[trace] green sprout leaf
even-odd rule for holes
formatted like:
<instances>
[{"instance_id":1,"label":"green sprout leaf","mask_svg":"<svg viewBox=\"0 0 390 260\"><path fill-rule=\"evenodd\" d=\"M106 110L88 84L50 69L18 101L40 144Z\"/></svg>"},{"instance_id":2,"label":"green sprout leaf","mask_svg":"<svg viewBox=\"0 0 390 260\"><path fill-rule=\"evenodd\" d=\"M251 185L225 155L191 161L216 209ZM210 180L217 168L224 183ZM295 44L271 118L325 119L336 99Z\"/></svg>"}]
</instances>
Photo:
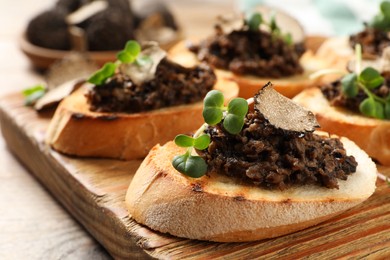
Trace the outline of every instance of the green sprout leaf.
<instances>
[{"instance_id":1,"label":"green sprout leaf","mask_svg":"<svg viewBox=\"0 0 390 260\"><path fill-rule=\"evenodd\" d=\"M141 51L141 47L139 43L137 41L131 40L126 43L124 51L128 53L134 57L137 57Z\"/></svg>"},{"instance_id":2,"label":"green sprout leaf","mask_svg":"<svg viewBox=\"0 0 390 260\"><path fill-rule=\"evenodd\" d=\"M360 111L365 115L370 117L374 115L375 113L375 103L374 99L370 98L367 98L361 102L359 106Z\"/></svg>"},{"instance_id":3,"label":"green sprout leaf","mask_svg":"<svg viewBox=\"0 0 390 260\"><path fill-rule=\"evenodd\" d=\"M39 84L34 86L33 86L29 88L23 90L22 93L25 97L29 96L37 92L45 91L45 87L43 85Z\"/></svg>"},{"instance_id":4,"label":"green sprout leaf","mask_svg":"<svg viewBox=\"0 0 390 260\"><path fill-rule=\"evenodd\" d=\"M232 114L243 117L247 114L248 110L248 104L246 100L242 98L236 98L232 100L231 100L228 105L228 109L227 110L229 114Z\"/></svg>"},{"instance_id":5,"label":"green sprout leaf","mask_svg":"<svg viewBox=\"0 0 390 260\"><path fill-rule=\"evenodd\" d=\"M264 21L263 20L262 15L259 13L254 13L250 18L248 22L249 29L252 31L260 30L259 29L260 24Z\"/></svg>"},{"instance_id":6,"label":"green sprout leaf","mask_svg":"<svg viewBox=\"0 0 390 260\"><path fill-rule=\"evenodd\" d=\"M210 136L206 134L202 134L194 140L193 145L196 149L200 150L204 150L205 149L209 146L210 142Z\"/></svg>"},{"instance_id":7,"label":"green sprout leaf","mask_svg":"<svg viewBox=\"0 0 390 260\"><path fill-rule=\"evenodd\" d=\"M384 82L384 78L382 77L378 71L371 67L367 67L360 73L359 77L359 81L363 84L369 89L374 89L378 87Z\"/></svg>"},{"instance_id":8,"label":"green sprout leaf","mask_svg":"<svg viewBox=\"0 0 390 260\"><path fill-rule=\"evenodd\" d=\"M194 178L198 178L204 175L207 171L207 165L206 163L201 157L197 156L193 156L188 153L190 152L188 152L183 155L181 155L175 156L172 162L173 167L178 171L190 177Z\"/></svg>"},{"instance_id":9,"label":"green sprout leaf","mask_svg":"<svg viewBox=\"0 0 390 260\"><path fill-rule=\"evenodd\" d=\"M134 41L135 40L131 40L126 43L124 50L123 50L117 54L117 59L123 63L132 63L135 61L136 61L137 56L139 55L141 51L141 47L138 42Z\"/></svg>"},{"instance_id":10,"label":"green sprout leaf","mask_svg":"<svg viewBox=\"0 0 390 260\"><path fill-rule=\"evenodd\" d=\"M117 55L117 59L123 63L131 63L135 61L135 57L133 56L129 53L123 50L124 51L120 51Z\"/></svg>"},{"instance_id":11,"label":"green sprout leaf","mask_svg":"<svg viewBox=\"0 0 390 260\"><path fill-rule=\"evenodd\" d=\"M390 2L388 1L383 1L380 5L380 13L374 16L373 20L371 21L369 25L372 27L382 31L389 31L390 29Z\"/></svg>"},{"instance_id":12,"label":"green sprout leaf","mask_svg":"<svg viewBox=\"0 0 390 260\"><path fill-rule=\"evenodd\" d=\"M383 104L379 102L374 100L374 99L369 97L364 100L363 101L359 106L360 111L365 115L371 117L382 119L384 118L384 108Z\"/></svg>"},{"instance_id":13,"label":"green sprout leaf","mask_svg":"<svg viewBox=\"0 0 390 260\"><path fill-rule=\"evenodd\" d=\"M240 116L233 114L227 114L223 122L223 125L226 131L227 131L231 134L237 134L241 131L244 124L244 118Z\"/></svg>"},{"instance_id":14,"label":"green sprout leaf","mask_svg":"<svg viewBox=\"0 0 390 260\"><path fill-rule=\"evenodd\" d=\"M177 135L174 140L175 144L181 147L192 147L194 144L195 139L191 137L183 134L179 134L181 135Z\"/></svg>"},{"instance_id":15,"label":"green sprout leaf","mask_svg":"<svg viewBox=\"0 0 390 260\"><path fill-rule=\"evenodd\" d=\"M357 80L357 75L354 73L350 73L352 74L348 74L341 79L342 89L343 94L347 97L351 98L356 96L358 94L359 90L359 88Z\"/></svg>"},{"instance_id":16,"label":"green sprout leaf","mask_svg":"<svg viewBox=\"0 0 390 260\"><path fill-rule=\"evenodd\" d=\"M389 26L389 24L385 17L381 14L377 14L373 19L370 24L372 27L382 31L386 31Z\"/></svg>"},{"instance_id":17,"label":"green sprout leaf","mask_svg":"<svg viewBox=\"0 0 390 260\"><path fill-rule=\"evenodd\" d=\"M104 65L104 66L99 70L92 75L88 80L88 82L96 85L100 85L104 84L107 79L114 75L116 68L117 65L115 63L109 62L105 64Z\"/></svg>"},{"instance_id":18,"label":"green sprout leaf","mask_svg":"<svg viewBox=\"0 0 390 260\"><path fill-rule=\"evenodd\" d=\"M293 45L293 41L292 34L290 33L288 33L283 36L283 40L285 41L287 45Z\"/></svg>"},{"instance_id":19,"label":"green sprout leaf","mask_svg":"<svg viewBox=\"0 0 390 260\"><path fill-rule=\"evenodd\" d=\"M225 117L223 124L224 128L231 134L236 134L240 132L241 131L244 124L244 119L248 111L248 105L246 100L242 98L235 98L229 102L227 111L228 111L227 115Z\"/></svg>"},{"instance_id":20,"label":"green sprout leaf","mask_svg":"<svg viewBox=\"0 0 390 260\"><path fill-rule=\"evenodd\" d=\"M384 116L386 119L390 119L390 100L387 100L386 104L385 102L384 111Z\"/></svg>"},{"instance_id":21,"label":"green sprout leaf","mask_svg":"<svg viewBox=\"0 0 390 260\"><path fill-rule=\"evenodd\" d=\"M271 32L279 31L278 24L277 26L276 20L276 16L274 12L271 15L270 21L269 25Z\"/></svg>"},{"instance_id":22,"label":"green sprout leaf","mask_svg":"<svg viewBox=\"0 0 390 260\"><path fill-rule=\"evenodd\" d=\"M206 123L210 125L215 125L221 121L223 116L223 111L224 97L221 91L215 90L213 90L209 92L208 93L204 99L204 102L203 117Z\"/></svg>"},{"instance_id":23,"label":"green sprout leaf","mask_svg":"<svg viewBox=\"0 0 390 260\"><path fill-rule=\"evenodd\" d=\"M22 91L22 92L25 97L25 104L26 106L30 106L32 105L45 94L46 90L44 86L40 84L26 89Z\"/></svg>"},{"instance_id":24,"label":"green sprout leaf","mask_svg":"<svg viewBox=\"0 0 390 260\"><path fill-rule=\"evenodd\" d=\"M380 5L380 9L382 13L385 18L390 19L390 2L387 1L383 1Z\"/></svg>"},{"instance_id":25,"label":"green sprout leaf","mask_svg":"<svg viewBox=\"0 0 390 260\"><path fill-rule=\"evenodd\" d=\"M374 117L380 119L384 119L385 117L384 106L381 102L375 101L375 113Z\"/></svg>"},{"instance_id":26,"label":"green sprout leaf","mask_svg":"<svg viewBox=\"0 0 390 260\"><path fill-rule=\"evenodd\" d=\"M198 156L192 156L191 152L194 148L200 150L205 150L210 144L211 140L209 134L202 134L207 124L212 125L220 123L223 117L224 111L227 110L227 112L223 122L223 126L225 130L232 134L236 134L240 132L244 124L244 119L248 110L248 104L246 100L241 98L236 98L230 101L227 108L224 105L224 97L221 91L213 90L205 96L204 103L203 116L206 123L201 126L196 132L193 137L182 135L176 136L175 141L176 145L188 148L186 154L175 156L173 159L172 164L175 169L184 174L191 177L196 178L203 176L207 171L207 165L204 159Z\"/></svg>"}]
</instances>

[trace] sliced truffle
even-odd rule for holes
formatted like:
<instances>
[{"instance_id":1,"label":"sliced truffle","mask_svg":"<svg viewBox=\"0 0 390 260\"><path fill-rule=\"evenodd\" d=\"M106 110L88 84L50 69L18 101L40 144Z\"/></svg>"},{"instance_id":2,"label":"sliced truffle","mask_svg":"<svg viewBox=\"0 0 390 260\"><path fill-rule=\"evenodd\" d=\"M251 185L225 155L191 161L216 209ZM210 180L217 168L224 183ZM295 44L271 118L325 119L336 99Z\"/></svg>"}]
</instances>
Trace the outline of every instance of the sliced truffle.
<instances>
[{"instance_id":1,"label":"sliced truffle","mask_svg":"<svg viewBox=\"0 0 390 260\"><path fill-rule=\"evenodd\" d=\"M265 118L271 124L277 128L289 131L302 132L313 132L319 125L316 119L314 114L311 112L275 91L271 83L269 82L263 87L255 97L255 107Z\"/></svg>"}]
</instances>

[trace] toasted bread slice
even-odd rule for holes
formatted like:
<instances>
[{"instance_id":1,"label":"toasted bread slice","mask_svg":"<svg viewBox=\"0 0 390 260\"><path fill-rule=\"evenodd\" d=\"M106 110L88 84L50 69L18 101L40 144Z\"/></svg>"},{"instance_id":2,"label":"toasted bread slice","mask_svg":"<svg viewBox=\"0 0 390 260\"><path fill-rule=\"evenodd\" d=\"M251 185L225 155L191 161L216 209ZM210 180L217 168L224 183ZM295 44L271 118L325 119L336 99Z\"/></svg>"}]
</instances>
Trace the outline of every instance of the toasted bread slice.
<instances>
[{"instance_id":1,"label":"toasted bread slice","mask_svg":"<svg viewBox=\"0 0 390 260\"><path fill-rule=\"evenodd\" d=\"M56 150L62 153L72 155L86 157L97 157L112 158L128 160L141 158L145 157L153 146L158 143L163 143L173 139L178 133L188 133L197 129L203 122L202 112L203 106L202 102L197 103L166 108L146 112L130 114L126 113L109 113L93 112L89 110L89 106L84 95L85 89L83 88L70 95L61 102L54 115L49 126L47 134L47 142ZM223 88L223 92L225 96L225 100L229 100L238 95L238 88L234 82L218 80L214 88L219 89Z\"/></svg>"},{"instance_id":2,"label":"toasted bread slice","mask_svg":"<svg viewBox=\"0 0 390 260\"><path fill-rule=\"evenodd\" d=\"M311 88L297 95L293 100L307 108L315 114L322 130L341 136L345 136L355 142L360 148L364 150L373 158L377 160L384 165L390 165L390 121L377 119L366 117L360 114L341 108L331 106L328 100L325 98L320 89L315 88Z\"/></svg>"},{"instance_id":3,"label":"toasted bread slice","mask_svg":"<svg viewBox=\"0 0 390 260\"><path fill-rule=\"evenodd\" d=\"M281 78L263 78L252 76L244 76L236 75L228 70L214 69L218 77L234 81L239 85L239 96L245 98L252 98L256 92L257 93L260 88L270 81L275 85L275 90L287 97L291 98L306 88L322 83L321 78L314 79L310 79L309 75L319 70L324 69L329 67L329 64L320 59L310 51L308 51L301 57L300 62L304 69L304 74ZM182 41L175 45L169 52L170 59L184 66L189 67L193 66L199 63L195 53L190 52L186 46L186 42Z\"/></svg>"},{"instance_id":4,"label":"toasted bread slice","mask_svg":"<svg viewBox=\"0 0 390 260\"><path fill-rule=\"evenodd\" d=\"M353 155L358 163L357 171L348 177L346 181L339 180L339 189L329 189L322 187L310 185L295 187L283 191L277 190L268 190L253 186L235 183L230 177L214 174L195 179L186 176L176 171L171 164L172 159L175 155L183 154L184 150L178 147L171 141L163 146L156 145L145 159L136 173L128 189L126 196L126 204L130 214L136 221L161 232L185 238L225 242L251 241L279 236L309 227L328 219L337 214L354 206L368 198L375 191L376 167L367 154L346 138L341 138L348 155Z\"/></svg>"}]
</instances>

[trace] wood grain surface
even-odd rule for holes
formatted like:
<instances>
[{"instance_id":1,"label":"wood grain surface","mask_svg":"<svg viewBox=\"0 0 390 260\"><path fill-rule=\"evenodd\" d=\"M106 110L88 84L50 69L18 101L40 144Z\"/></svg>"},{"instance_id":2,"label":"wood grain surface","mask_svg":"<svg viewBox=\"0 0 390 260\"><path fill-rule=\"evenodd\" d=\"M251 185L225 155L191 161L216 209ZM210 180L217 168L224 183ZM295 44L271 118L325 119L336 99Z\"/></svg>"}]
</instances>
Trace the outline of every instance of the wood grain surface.
<instances>
[{"instance_id":1,"label":"wood grain surface","mask_svg":"<svg viewBox=\"0 0 390 260\"><path fill-rule=\"evenodd\" d=\"M124 204L125 192L140 161L127 161L92 159L79 159L61 155L47 147L43 141L46 128L50 119L49 115L39 116L32 110L23 105L22 97L15 93L0 100L0 120L4 137L9 147L15 155L77 220L86 228L91 235L101 243L114 258L121 259L147 258L198 259L244 259L277 257L295 259L304 257L317 258L348 258L353 257L390 258L390 189L384 181L378 180L376 193L365 202L328 221L314 227L278 238L248 243L214 243L177 238L152 231L138 224L128 217ZM390 176L390 168L379 167L385 175Z\"/></svg>"}]
</instances>

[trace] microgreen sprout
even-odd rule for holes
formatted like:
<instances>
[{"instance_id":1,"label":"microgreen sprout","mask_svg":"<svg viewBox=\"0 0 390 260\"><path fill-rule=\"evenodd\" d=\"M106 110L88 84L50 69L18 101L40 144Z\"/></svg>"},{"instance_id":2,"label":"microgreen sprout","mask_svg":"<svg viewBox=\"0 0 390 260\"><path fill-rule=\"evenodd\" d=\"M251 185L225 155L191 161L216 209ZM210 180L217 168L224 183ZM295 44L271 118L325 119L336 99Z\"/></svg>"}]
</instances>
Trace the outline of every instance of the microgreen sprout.
<instances>
[{"instance_id":1,"label":"microgreen sprout","mask_svg":"<svg viewBox=\"0 0 390 260\"><path fill-rule=\"evenodd\" d=\"M41 84L39 84L26 89L22 91L23 94L25 98L25 105L28 106L34 105L36 101L42 97L46 92L46 88Z\"/></svg>"},{"instance_id":2,"label":"microgreen sprout","mask_svg":"<svg viewBox=\"0 0 390 260\"><path fill-rule=\"evenodd\" d=\"M255 31L259 29L259 27L263 21L262 15L259 13L254 13L247 22L250 30Z\"/></svg>"},{"instance_id":3,"label":"microgreen sprout","mask_svg":"<svg viewBox=\"0 0 390 260\"><path fill-rule=\"evenodd\" d=\"M141 47L138 42L133 40L129 40L126 44L124 49L117 54L117 61L105 63L102 68L95 72L87 81L91 83L97 85L101 85L105 83L107 79L108 79L114 75L116 70L118 66L122 63L122 64L135 63L140 66L144 65L146 62L150 61L150 57L146 56L140 56L141 51Z\"/></svg>"},{"instance_id":4,"label":"microgreen sprout","mask_svg":"<svg viewBox=\"0 0 390 260\"><path fill-rule=\"evenodd\" d=\"M211 90L206 96L204 100L203 117L206 123L201 126L196 132L193 137L185 135L180 135L176 136L175 141L176 145L187 148L186 152L182 155L175 156L172 162L173 167L180 172L186 175L194 178L198 178L204 175L207 171L207 165L203 158L199 156L192 155L193 148L200 150L207 149L211 141L209 135L203 133L207 125L215 125L223 121L222 124L225 130L231 134L236 134L240 132L244 124L244 119L248 111L248 103L245 99L239 98L232 99L226 108L224 105L224 97L221 91L215 90Z\"/></svg>"},{"instance_id":5,"label":"microgreen sprout","mask_svg":"<svg viewBox=\"0 0 390 260\"><path fill-rule=\"evenodd\" d=\"M105 63L102 68L95 72L88 80L88 82L96 85L100 85L104 84L106 80L114 75L117 66L115 63L109 62L107 63Z\"/></svg>"},{"instance_id":6,"label":"microgreen sprout","mask_svg":"<svg viewBox=\"0 0 390 260\"><path fill-rule=\"evenodd\" d=\"M277 25L275 12L274 11L271 15L269 23L265 21L260 13L253 13L246 21L246 23L251 31L254 31L259 30L261 24L262 24L266 25L269 29L272 35L275 37L283 39L288 45L292 45L293 43L292 35L289 33L283 34L281 31L280 27Z\"/></svg>"},{"instance_id":7,"label":"microgreen sprout","mask_svg":"<svg viewBox=\"0 0 390 260\"><path fill-rule=\"evenodd\" d=\"M355 72L346 75L341 79L342 89L343 94L348 98L353 98L357 96L360 90L364 91L367 96L359 105L359 109L361 113L367 116L380 119L390 119L390 94L385 98L377 96L373 91L378 88L384 83L384 79L378 71L372 67L368 67L361 71L361 46L357 45L355 49L356 63Z\"/></svg>"},{"instance_id":8,"label":"microgreen sprout","mask_svg":"<svg viewBox=\"0 0 390 260\"><path fill-rule=\"evenodd\" d=\"M194 178L198 178L202 176L206 173L207 169L207 165L205 161L200 156L196 156L192 155L193 148L201 150L206 149L210 143L210 136L206 134L199 135L200 131L196 131L198 132L192 137L185 135L180 135L176 136L175 140L175 144L181 147L186 147L187 149L186 153L182 155L175 156L172 162L174 168L178 170L178 171L187 175Z\"/></svg>"},{"instance_id":9,"label":"microgreen sprout","mask_svg":"<svg viewBox=\"0 0 390 260\"><path fill-rule=\"evenodd\" d=\"M243 126L244 122L244 118L247 113L248 109L248 104L246 100L242 98L236 98L230 101L227 107L224 106L224 102L223 95L220 91L216 90L211 90L206 96L204 100L204 104L203 115L205 122L210 125L215 125L222 121L224 115L223 126L228 133L232 134L236 134L240 132Z\"/></svg>"},{"instance_id":10,"label":"microgreen sprout","mask_svg":"<svg viewBox=\"0 0 390 260\"><path fill-rule=\"evenodd\" d=\"M135 40L131 40L127 42L124 49L117 54L117 59L123 63L130 63L134 62L141 51L141 47L138 42L134 41Z\"/></svg>"},{"instance_id":11,"label":"microgreen sprout","mask_svg":"<svg viewBox=\"0 0 390 260\"><path fill-rule=\"evenodd\" d=\"M390 31L390 2L388 1L383 1L380 5L380 13L377 14L369 24L369 26L370 26L379 30L384 31Z\"/></svg>"},{"instance_id":12,"label":"microgreen sprout","mask_svg":"<svg viewBox=\"0 0 390 260\"><path fill-rule=\"evenodd\" d=\"M362 49L360 44L355 45L355 67L354 72L347 74L344 72L337 70L331 69L319 71L310 75L311 79L328 74L341 74L345 75L341 79L341 90L344 96L348 98L353 98L357 96L361 89L367 96L359 105L359 111L366 116L381 119L390 119L390 94L385 98L377 95L372 91L382 86L385 80L377 70L371 67L367 67L361 71L362 53Z\"/></svg>"},{"instance_id":13,"label":"microgreen sprout","mask_svg":"<svg viewBox=\"0 0 390 260\"><path fill-rule=\"evenodd\" d=\"M367 96L359 105L359 110L365 115L371 117L382 119L390 119L390 94L385 98L377 96L373 91L382 85L384 81L384 79L377 70L371 67L367 67L359 74L354 73L348 74L341 79L342 89L343 94L347 97L350 98L356 97L360 89L364 91Z\"/></svg>"}]
</instances>

